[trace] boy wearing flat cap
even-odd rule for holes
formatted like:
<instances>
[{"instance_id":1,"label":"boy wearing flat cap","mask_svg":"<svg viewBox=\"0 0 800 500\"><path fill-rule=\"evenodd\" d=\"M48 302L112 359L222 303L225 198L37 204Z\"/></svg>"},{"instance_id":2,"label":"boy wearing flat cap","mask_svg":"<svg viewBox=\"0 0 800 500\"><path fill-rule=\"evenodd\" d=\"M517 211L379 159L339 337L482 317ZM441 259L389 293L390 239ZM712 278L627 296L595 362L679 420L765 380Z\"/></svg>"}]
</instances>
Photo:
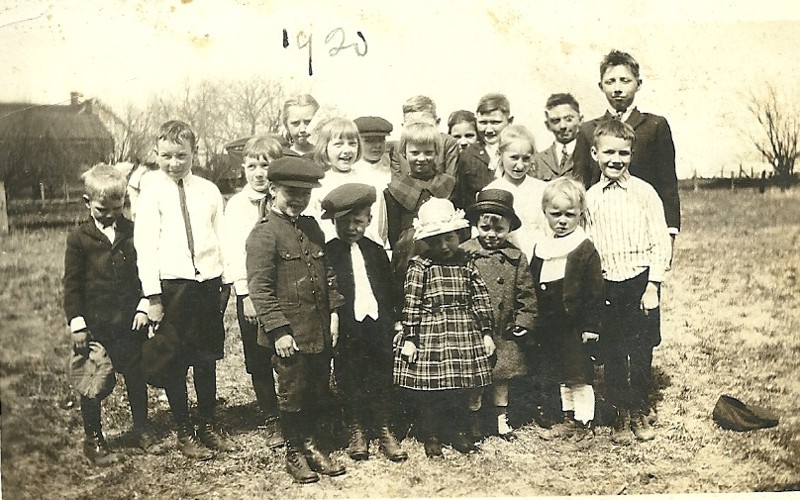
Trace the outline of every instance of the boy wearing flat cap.
<instances>
[{"instance_id":1,"label":"boy wearing flat cap","mask_svg":"<svg viewBox=\"0 0 800 500\"><path fill-rule=\"evenodd\" d=\"M354 119L359 132L363 147L362 156L358 162L356 167L360 174L364 174L369 183L375 185L378 192L382 192L390 182L391 178L390 160L388 151L386 138L393 130L393 125L388 121L380 117L370 116L365 116Z\"/></svg>"},{"instance_id":2,"label":"boy wearing flat cap","mask_svg":"<svg viewBox=\"0 0 800 500\"><path fill-rule=\"evenodd\" d=\"M369 415L377 431L381 452L390 460L398 462L407 459L407 454L401 450L389 427L390 399L392 388L392 338L395 330L401 330L397 314L398 299L396 287L392 286L392 275L388 256L382 247L363 235L371 220L371 207L376 201L376 188L367 184L349 183L332 190L322 201L323 219L334 219L337 237L327 243L326 250L337 277L339 290L344 298L344 305L340 310L340 339L337 349L336 366L337 382L345 397L350 431L348 455L355 460L368 459L368 445L364 428Z\"/></svg>"},{"instance_id":3,"label":"boy wearing flat cap","mask_svg":"<svg viewBox=\"0 0 800 500\"><path fill-rule=\"evenodd\" d=\"M336 311L344 302L337 289L335 275L324 250L324 235L314 217L300 215L309 204L312 188L317 187L324 174L321 167L306 159L295 157L283 157L272 162L268 170L269 192L273 200L271 207L251 232L246 243L246 263L249 291L259 322L258 343L272 348L280 420L287 447L287 471L298 483L318 482L318 473L331 476L343 475L346 469L317 447L315 436L320 415L324 415L329 393L330 364L333 348L337 343L339 318Z\"/></svg>"}]
</instances>

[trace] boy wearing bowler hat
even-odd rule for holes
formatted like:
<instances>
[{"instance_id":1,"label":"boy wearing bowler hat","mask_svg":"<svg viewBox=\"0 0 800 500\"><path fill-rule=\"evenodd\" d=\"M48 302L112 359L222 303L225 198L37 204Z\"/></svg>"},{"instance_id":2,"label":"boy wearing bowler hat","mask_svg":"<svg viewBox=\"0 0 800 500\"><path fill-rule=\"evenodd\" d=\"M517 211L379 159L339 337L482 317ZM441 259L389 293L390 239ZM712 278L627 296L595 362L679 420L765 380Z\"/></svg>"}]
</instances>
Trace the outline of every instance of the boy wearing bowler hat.
<instances>
[{"instance_id":1,"label":"boy wearing bowler hat","mask_svg":"<svg viewBox=\"0 0 800 500\"><path fill-rule=\"evenodd\" d=\"M300 214L308 207L312 188L318 187L324 173L318 165L306 159L295 157L284 157L271 162L268 172L269 192L274 202L249 235L246 244L246 263L249 291L259 322L258 343L272 348L280 419L287 446L286 464L288 473L299 483L310 483L319 480L318 473L330 476L345 474L346 469L318 448L316 438L319 416L325 414L329 391L330 365L333 347L337 344L339 319L336 310L345 303L337 290L335 274L326 256L324 235L315 218Z\"/></svg>"},{"instance_id":2,"label":"boy wearing bowler hat","mask_svg":"<svg viewBox=\"0 0 800 500\"><path fill-rule=\"evenodd\" d=\"M337 276L339 290L344 298L344 305L340 310L340 340L337 347L336 370L338 383L345 397L350 429L348 453L354 460L368 459L368 446L364 428L369 414L377 430L382 453L391 460L398 462L407 459L407 454L401 450L389 427L392 364L393 360L392 339L395 330L402 330L397 315L398 296L392 282L392 275L388 256L382 247L363 235L371 220L371 206L377 199L375 187L365 184L349 183L332 190L322 201L323 219L334 219L337 237L326 244L326 251Z\"/></svg>"}]
</instances>

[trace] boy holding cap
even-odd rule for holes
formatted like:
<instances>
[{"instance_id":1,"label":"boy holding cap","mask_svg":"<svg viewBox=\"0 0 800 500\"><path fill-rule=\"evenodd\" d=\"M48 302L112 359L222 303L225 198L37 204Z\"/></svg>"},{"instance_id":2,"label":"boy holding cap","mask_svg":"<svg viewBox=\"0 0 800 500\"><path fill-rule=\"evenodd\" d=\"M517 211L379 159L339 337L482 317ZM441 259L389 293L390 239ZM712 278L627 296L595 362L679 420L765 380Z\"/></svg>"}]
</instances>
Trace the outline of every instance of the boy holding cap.
<instances>
[{"instance_id":1,"label":"boy holding cap","mask_svg":"<svg viewBox=\"0 0 800 500\"><path fill-rule=\"evenodd\" d=\"M392 339L395 330L402 330L397 315L398 296L392 282L392 274L388 256L382 247L363 235L371 220L371 207L376 201L376 188L367 184L349 183L332 190L322 201L322 219L334 219L337 237L326 244L328 256L337 276L339 289L344 298L344 306L340 311L340 329L341 333L336 362L337 381L345 397L350 425L349 456L355 460L368 459L368 448L364 428L366 415L370 414L378 432L381 452L391 460L397 462L406 460L408 456L399 446L389 427L392 364L393 360Z\"/></svg>"},{"instance_id":2,"label":"boy holding cap","mask_svg":"<svg viewBox=\"0 0 800 500\"><path fill-rule=\"evenodd\" d=\"M337 343L339 318L336 311L344 302L337 290L335 275L324 251L324 235L315 218L300 215L308 206L312 188L317 187L325 172L312 161L296 157L283 157L272 162L268 170L269 192L273 200L271 207L251 232L246 243L246 263L249 291L259 322L258 343L274 349L273 361L281 423L287 446L287 471L298 483L318 482L318 473L331 476L343 475L346 469L317 447L315 436L319 416L324 414L329 392L330 365L332 349Z\"/></svg>"}]
</instances>

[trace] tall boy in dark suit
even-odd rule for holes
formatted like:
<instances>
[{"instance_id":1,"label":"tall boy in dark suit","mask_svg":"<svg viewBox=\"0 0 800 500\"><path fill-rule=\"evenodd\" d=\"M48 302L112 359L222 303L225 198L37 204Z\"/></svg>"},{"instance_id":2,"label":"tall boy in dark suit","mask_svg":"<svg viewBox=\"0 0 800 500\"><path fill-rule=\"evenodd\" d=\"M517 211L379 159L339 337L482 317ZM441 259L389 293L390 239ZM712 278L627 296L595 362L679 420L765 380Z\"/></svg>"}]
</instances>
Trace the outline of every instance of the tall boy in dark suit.
<instances>
[{"instance_id":1,"label":"tall boy in dark suit","mask_svg":"<svg viewBox=\"0 0 800 500\"><path fill-rule=\"evenodd\" d=\"M592 120L583 124L578 135L574 158L574 176L588 188L600 179L600 170L592 159L590 151L593 141L594 130L599 123L612 119L618 119L633 127L635 134L634 154L629 169L631 175L641 178L654 187L663 204L666 222L673 239L680 229L680 204L675 166L675 150L669 124L665 118L654 114L640 112L632 103L642 83L638 63L629 53L613 50L606 55L601 63L599 88L605 95L609 104L609 109L604 116Z\"/></svg>"},{"instance_id":2,"label":"tall boy in dark suit","mask_svg":"<svg viewBox=\"0 0 800 500\"><path fill-rule=\"evenodd\" d=\"M350 423L350 438L348 453L354 460L368 459L368 447L364 429L368 414L377 428L381 451L389 459L397 462L407 459L407 454L401 450L389 427L390 402L392 387L392 366L393 362L392 339L395 330L400 330L397 312L398 299L388 258L384 249L363 235L371 220L371 206L376 200L376 188L370 185L349 183L332 190L322 201L323 219L334 219L337 237L326 244L328 256L337 276L339 291L344 298L344 304L340 309L340 337L336 359L337 380L345 397Z\"/></svg>"},{"instance_id":3,"label":"tall boy in dark suit","mask_svg":"<svg viewBox=\"0 0 800 500\"><path fill-rule=\"evenodd\" d=\"M108 353L116 370L124 376L133 422L133 437L137 445L144 449L154 443L147 416L147 387L140 371L138 361L146 334L143 330L147 323L147 300L143 299L141 285L137 275L136 252L133 243L133 223L122 215L127 181L119 171L105 164L97 164L84 174L85 190L84 199L92 217L69 234L65 256L64 289L64 308L72 335L73 348L78 352L88 352L90 341L100 343ZM83 453L93 464L111 463L116 457L109 449L103 435L101 423L101 403L100 399L81 396L81 409L86 437L83 444Z\"/></svg>"}]
</instances>

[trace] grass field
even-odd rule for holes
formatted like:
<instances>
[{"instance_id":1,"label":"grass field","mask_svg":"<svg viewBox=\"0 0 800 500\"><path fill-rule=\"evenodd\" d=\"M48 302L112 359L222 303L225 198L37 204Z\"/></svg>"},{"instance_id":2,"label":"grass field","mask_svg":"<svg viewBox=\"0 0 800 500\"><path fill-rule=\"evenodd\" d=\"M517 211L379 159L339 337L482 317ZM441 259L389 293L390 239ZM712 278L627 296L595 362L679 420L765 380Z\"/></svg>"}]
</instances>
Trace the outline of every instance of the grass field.
<instances>
[{"instance_id":1,"label":"grass field","mask_svg":"<svg viewBox=\"0 0 800 500\"><path fill-rule=\"evenodd\" d=\"M516 442L487 439L480 454L465 457L448 449L443 462L430 463L413 437L402 442L411 457L405 464L393 464L377 455L366 462L353 462L342 452L336 453L349 469L346 475L307 486L294 485L284 471L282 452L264 450L232 308L227 311L226 357L219 365L218 391L222 419L242 450L199 464L184 459L174 448L167 407L160 390L150 389L151 414L162 441L155 453L145 455L123 445L130 421L121 386L104 403L104 427L112 443L120 446L126 457L109 468L91 468L80 454L81 422L65 371L69 345L60 304L64 245L67 229L45 229L15 233L0 240L0 336L0 394L2 398L2 491L4 498L306 498L608 494L780 491L800 489L800 204L800 190L787 193L743 191L682 192L684 227L676 247L674 266L663 289L663 341L653 360L660 388L656 440L622 448L613 445L602 427L592 450L572 450L566 443L543 442L536 427L523 427ZM776 410L781 416L779 427L746 433L720 430L709 417L717 397L724 393Z\"/></svg>"}]
</instances>

